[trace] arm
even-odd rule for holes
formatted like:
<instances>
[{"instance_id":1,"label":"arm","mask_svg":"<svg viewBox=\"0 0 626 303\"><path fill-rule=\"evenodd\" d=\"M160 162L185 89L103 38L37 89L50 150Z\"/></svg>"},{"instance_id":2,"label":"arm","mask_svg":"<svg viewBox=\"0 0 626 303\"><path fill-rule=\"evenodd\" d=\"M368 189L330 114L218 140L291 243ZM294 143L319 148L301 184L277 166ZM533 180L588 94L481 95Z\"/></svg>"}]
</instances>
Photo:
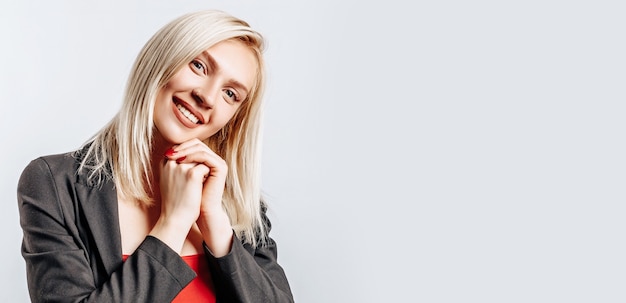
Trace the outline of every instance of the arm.
<instances>
[{"instance_id":1,"label":"arm","mask_svg":"<svg viewBox=\"0 0 626 303\"><path fill-rule=\"evenodd\" d=\"M208 247L204 245L205 254L208 260L209 266L217 294L217 298L229 302L270 302L274 303L287 302L293 302L293 297L286 277L282 268L277 262L277 247L275 241L269 237L266 246L254 248L248 244L244 244L234 235L229 254L219 258L214 257ZM264 219L268 220L264 212Z\"/></svg>"},{"instance_id":2,"label":"arm","mask_svg":"<svg viewBox=\"0 0 626 303\"><path fill-rule=\"evenodd\" d=\"M203 245L213 280L218 301L233 302L269 302L273 303L288 302L294 302L285 274L277 262L277 252L275 242L270 238L265 246L254 248L247 244L243 244L234 234L229 218L222 206L222 200L228 169L225 161L205 144L198 140L194 139L173 147L177 158L175 162L185 164L196 164L198 168L204 166L210 169L203 186L201 204L197 224L202 234L204 241ZM269 234L270 225L264 209L261 212Z\"/></svg>"},{"instance_id":3,"label":"arm","mask_svg":"<svg viewBox=\"0 0 626 303\"><path fill-rule=\"evenodd\" d=\"M158 239L148 236L135 252L126 262L121 263L121 251L119 256L121 265L109 276L102 268L101 257L89 250L90 243L88 232L80 226L82 219L73 192L73 174L64 179L56 178L47 162L40 158L30 163L25 169L18 184L18 202L23 235L22 254L26 262L28 286L32 302L169 302L186 285L194 278L195 274L176 253Z\"/></svg>"}]
</instances>

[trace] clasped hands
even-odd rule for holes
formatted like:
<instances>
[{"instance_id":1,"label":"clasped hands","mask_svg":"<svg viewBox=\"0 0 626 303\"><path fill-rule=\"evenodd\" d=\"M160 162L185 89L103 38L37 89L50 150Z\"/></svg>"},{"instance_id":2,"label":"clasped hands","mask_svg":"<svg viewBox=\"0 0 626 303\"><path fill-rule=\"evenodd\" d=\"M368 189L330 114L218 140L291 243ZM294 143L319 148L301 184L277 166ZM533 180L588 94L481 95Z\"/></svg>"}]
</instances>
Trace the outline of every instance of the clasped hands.
<instances>
[{"instance_id":1,"label":"clasped hands","mask_svg":"<svg viewBox=\"0 0 626 303\"><path fill-rule=\"evenodd\" d=\"M193 224L197 223L204 241L213 254L217 257L225 255L229 252L233 233L229 218L222 206L222 200L228 169L226 162L205 144L196 138L178 145L174 146L165 153L165 160L160 169L161 214L151 233L180 253L184 240Z\"/></svg>"}]
</instances>

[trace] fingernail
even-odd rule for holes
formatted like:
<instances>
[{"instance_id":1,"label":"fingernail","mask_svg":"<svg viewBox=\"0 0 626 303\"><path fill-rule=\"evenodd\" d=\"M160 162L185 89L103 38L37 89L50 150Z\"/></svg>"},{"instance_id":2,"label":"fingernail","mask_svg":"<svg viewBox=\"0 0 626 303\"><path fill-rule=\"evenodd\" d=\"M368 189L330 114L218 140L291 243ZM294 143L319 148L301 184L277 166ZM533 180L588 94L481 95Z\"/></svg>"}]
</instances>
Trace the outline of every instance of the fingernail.
<instances>
[{"instance_id":1,"label":"fingernail","mask_svg":"<svg viewBox=\"0 0 626 303\"><path fill-rule=\"evenodd\" d=\"M186 156L184 156L179 158L175 161L178 163L180 163L186 159Z\"/></svg>"},{"instance_id":2,"label":"fingernail","mask_svg":"<svg viewBox=\"0 0 626 303\"><path fill-rule=\"evenodd\" d=\"M170 148L165 152L165 156L167 157L171 157L177 152L175 151L171 148Z\"/></svg>"}]
</instances>

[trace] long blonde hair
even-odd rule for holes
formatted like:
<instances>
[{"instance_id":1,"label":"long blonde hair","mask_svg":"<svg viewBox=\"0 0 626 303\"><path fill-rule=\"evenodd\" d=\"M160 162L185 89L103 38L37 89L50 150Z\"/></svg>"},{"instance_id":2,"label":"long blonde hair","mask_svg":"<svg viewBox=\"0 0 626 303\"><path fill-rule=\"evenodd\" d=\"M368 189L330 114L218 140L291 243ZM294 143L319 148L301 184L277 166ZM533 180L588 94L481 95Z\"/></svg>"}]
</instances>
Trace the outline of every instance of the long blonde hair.
<instances>
[{"instance_id":1,"label":"long blonde hair","mask_svg":"<svg viewBox=\"0 0 626 303\"><path fill-rule=\"evenodd\" d=\"M107 179L112 179L125 197L129 197L147 206L152 204L151 169L151 153L153 138L153 109L158 92L179 69L205 50L224 40L235 39L250 47L256 57L259 65L255 84L235 115L221 131L204 142L225 160L229 168L222 204L229 217L236 234L246 242L254 246L265 243L267 239L267 227L263 219L260 189L260 169L262 102L265 74L262 54L264 47L264 38L244 21L218 10L208 10L186 14L172 21L159 30L145 45L136 59L128 81L123 105L118 113L109 123L83 146L80 170L88 169L90 182L100 184Z\"/></svg>"}]
</instances>

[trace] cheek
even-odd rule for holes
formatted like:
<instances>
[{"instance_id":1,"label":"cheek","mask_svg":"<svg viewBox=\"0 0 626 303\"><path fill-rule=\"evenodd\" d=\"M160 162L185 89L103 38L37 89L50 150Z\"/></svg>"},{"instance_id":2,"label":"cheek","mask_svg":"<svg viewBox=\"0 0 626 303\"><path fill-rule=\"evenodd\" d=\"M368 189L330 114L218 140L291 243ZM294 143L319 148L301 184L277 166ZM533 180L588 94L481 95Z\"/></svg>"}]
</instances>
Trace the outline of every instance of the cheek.
<instances>
[{"instance_id":1,"label":"cheek","mask_svg":"<svg viewBox=\"0 0 626 303\"><path fill-rule=\"evenodd\" d=\"M241 105L240 104L234 105L227 105L225 104L221 109L220 111L219 118L220 123L225 124L227 123L234 118L237 114L239 110Z\"/></svg>"},{"instance_id":2,"label":"cheek","mask_svg":"<svg viewBox=\"0 0 626 303\"><path fill-rule=\"evenodd\" d=\"M238 108L239 107L235 108L230 111L225 119L226 120L224 124L226 124L230 122L235 119L235 118L239 113Z\"/></svg>"},{"instance_id":3,"label":"cheek","mask_svg":"<svg viewBox=\"0 0 626 303\"><path fill-rule=\"evenodd\" d=\"M220 108L215 111L213 116L211 117L212 121L209 128L204 130L202 137L208 138L220 132L221 129L225 127L228 123L232 121L237 113L239 106L235 107L225 106Z\"/></svg>"},{"instance_id":4,"label":"cheek","mask_svg":"<svg viewBox=\"0 0 626 303\"><path fill-rule=\"evenodd\" d=\"M235 114L236 111L230 111L228 112L222 112L222 116L221 114L215 121L215 126L218 128L214 130L214 133L219 133L222 129L227 128L228 124L233 121Z\"/></svg>"},{"instance_id":5,"label":"cheek","mask_svg":"<svg viewBox=\"0 0 626 303\"><path fill-rule=\"evenodd\" d=\"M153 106L153 120L155 120L159 118L163 118L163 116L165 116L168 109L168 103L163 97L160 93L157 97Z\"/></svg>"}]
</instances>

